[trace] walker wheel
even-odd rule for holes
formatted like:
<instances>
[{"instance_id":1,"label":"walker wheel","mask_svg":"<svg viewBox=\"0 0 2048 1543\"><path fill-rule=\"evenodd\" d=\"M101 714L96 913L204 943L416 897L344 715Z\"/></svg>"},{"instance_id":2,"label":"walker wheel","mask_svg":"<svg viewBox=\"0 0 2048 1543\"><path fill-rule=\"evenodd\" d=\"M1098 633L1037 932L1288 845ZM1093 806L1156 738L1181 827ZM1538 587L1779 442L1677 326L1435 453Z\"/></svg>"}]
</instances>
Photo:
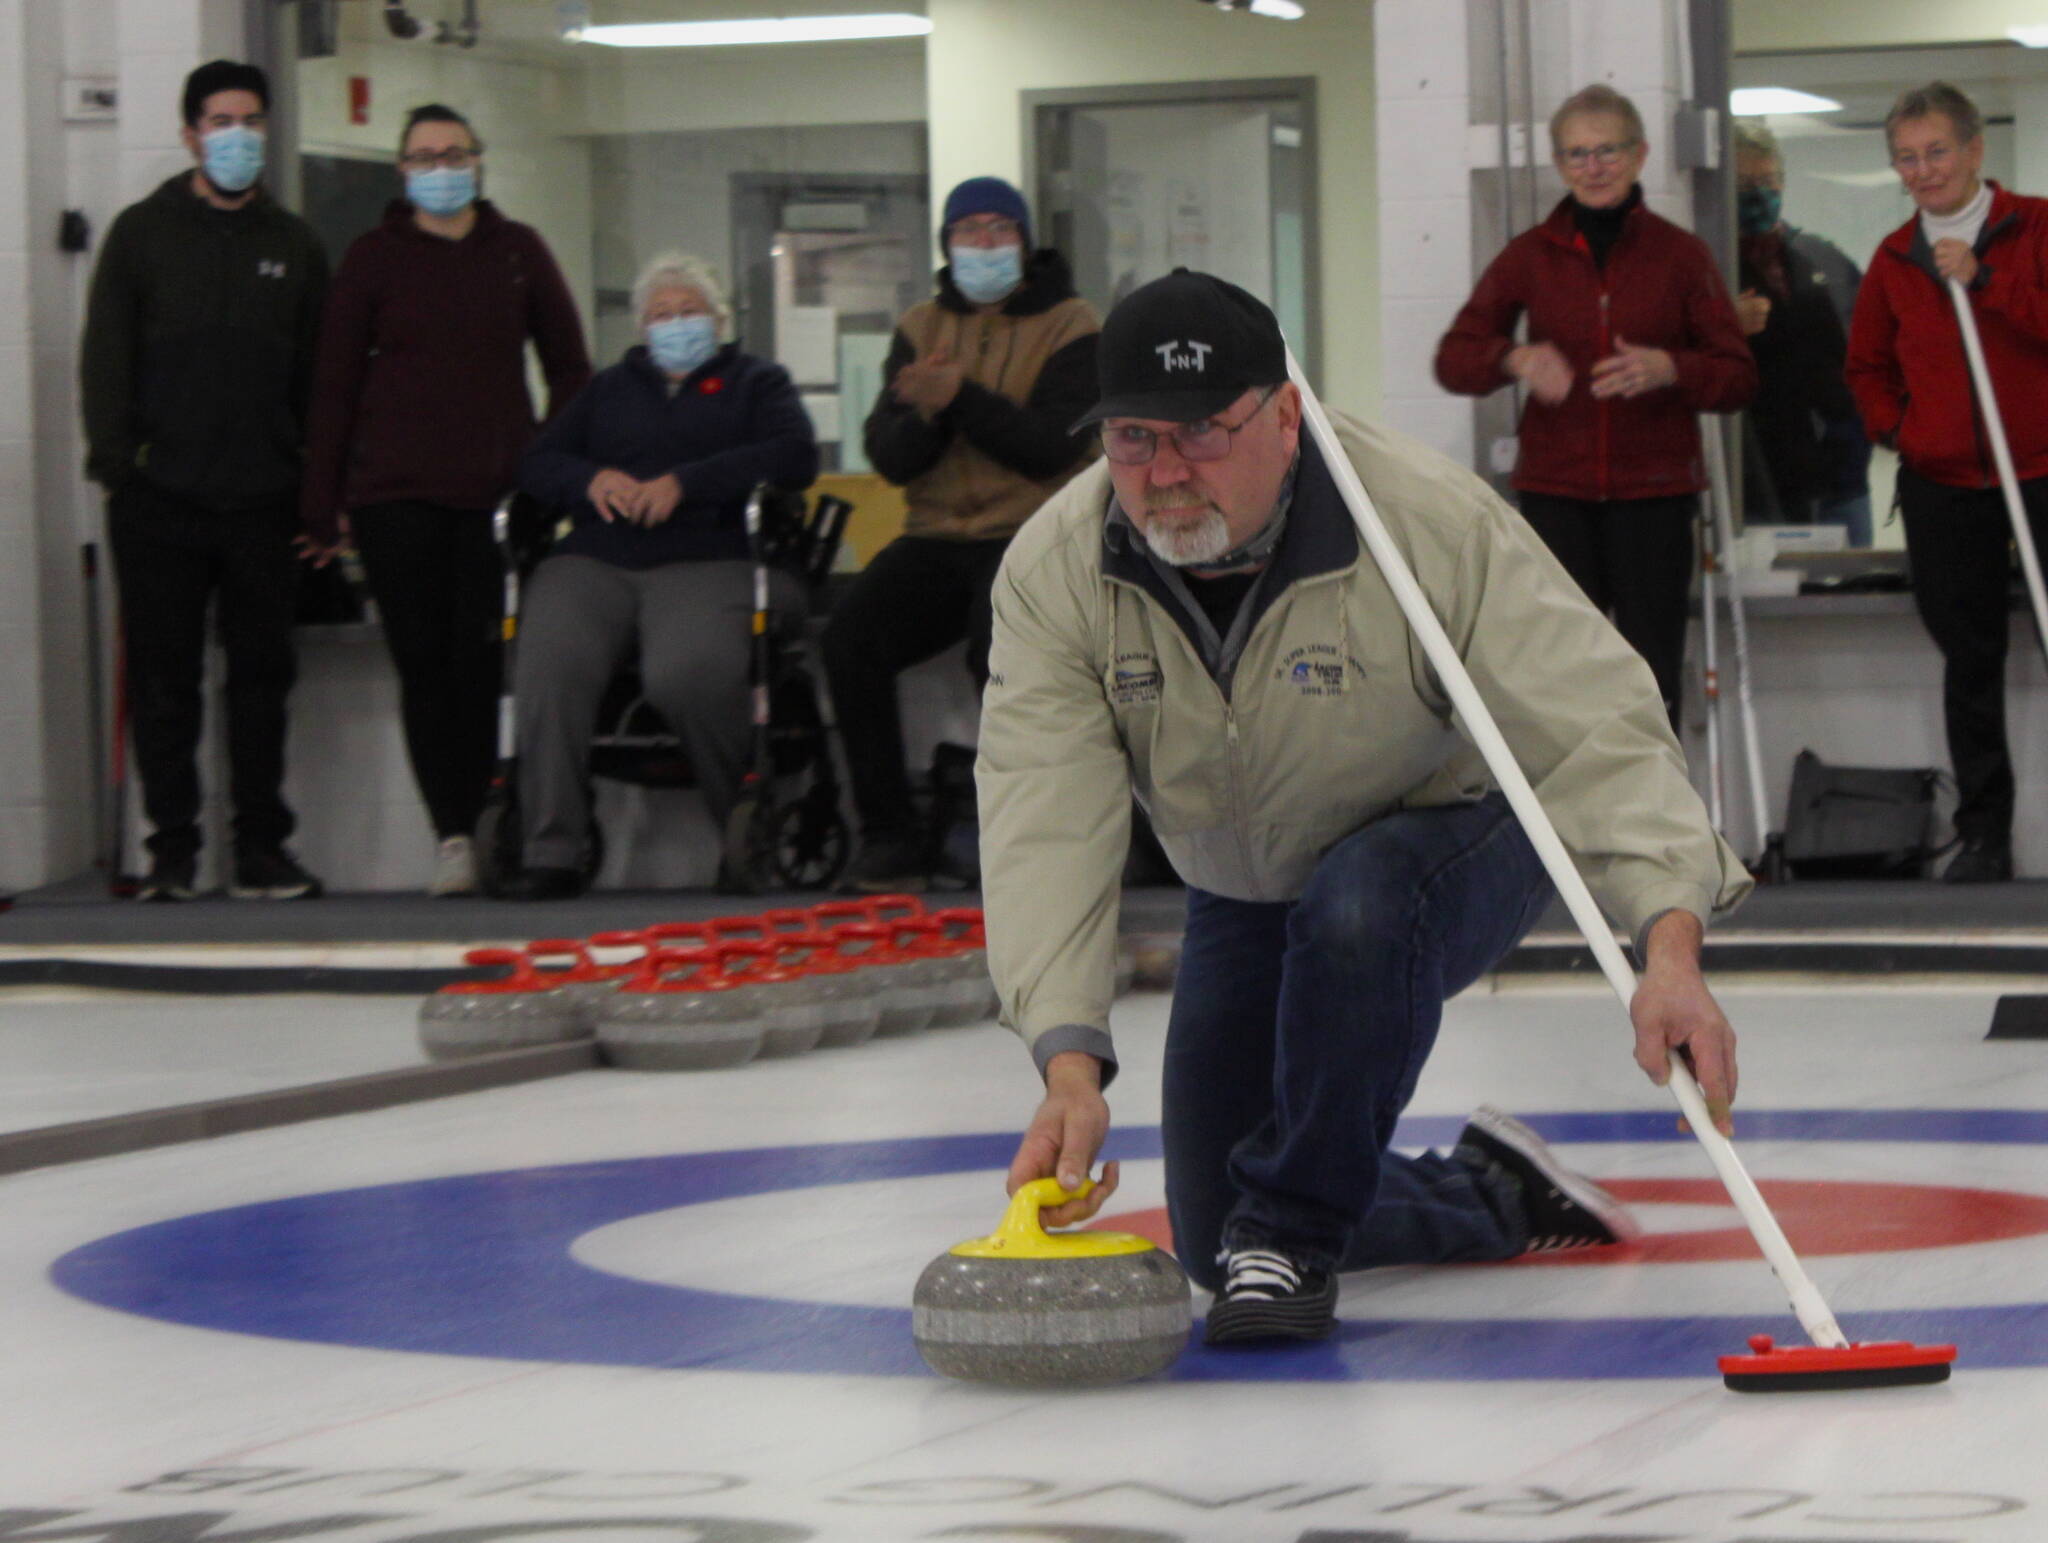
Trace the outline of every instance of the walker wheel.
<instances>
[{"instance_id":1,"label":"walker wheel","mask_svg":"<svg viewBox=\"0 0 2048 1543\"><path fill-rule=\"evenodd\" d=\"M777 874L791 887L801 889L827 889L840 877L850 857L850 833L844 817L836 805L809 796L777 811L774 816L772 855Z\"/></svg>"}]
</instances>

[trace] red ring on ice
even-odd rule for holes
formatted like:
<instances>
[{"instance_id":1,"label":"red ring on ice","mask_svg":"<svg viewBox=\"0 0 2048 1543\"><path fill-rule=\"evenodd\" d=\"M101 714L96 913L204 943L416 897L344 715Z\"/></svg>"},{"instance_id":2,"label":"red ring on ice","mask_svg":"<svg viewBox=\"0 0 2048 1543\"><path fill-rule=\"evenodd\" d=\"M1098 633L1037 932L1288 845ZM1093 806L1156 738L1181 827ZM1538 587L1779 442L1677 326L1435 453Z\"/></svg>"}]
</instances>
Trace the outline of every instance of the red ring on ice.
<instances>
[{"instance_id":1,"label":"red ring on ice","mask_svg":"<svg viewBox=\"0 0 2048 1543\"><path fill-rule=\"evenodd\" d=\"M1974 1188L1821 1180L1765 1180L1758 1185L1798 1254L1809 1257L1886 1253L1978 1244L2048 1234L2048 1197ZM1716 1206L1728 1210L1729 1227L1647 1233L1636 1241L1616 1246L1531 1256L1506 1262L1516 1267L1691 1263L1756 1259L1759 1251L1717 1180L1705 1178L1603 1179L1607 1192L1632 1205ZM1172 1241L1166 1210L1159 1208L1097 1219L1092 1225L1136 1233L1171 1251Z\"/></svg>"}]
</instances>

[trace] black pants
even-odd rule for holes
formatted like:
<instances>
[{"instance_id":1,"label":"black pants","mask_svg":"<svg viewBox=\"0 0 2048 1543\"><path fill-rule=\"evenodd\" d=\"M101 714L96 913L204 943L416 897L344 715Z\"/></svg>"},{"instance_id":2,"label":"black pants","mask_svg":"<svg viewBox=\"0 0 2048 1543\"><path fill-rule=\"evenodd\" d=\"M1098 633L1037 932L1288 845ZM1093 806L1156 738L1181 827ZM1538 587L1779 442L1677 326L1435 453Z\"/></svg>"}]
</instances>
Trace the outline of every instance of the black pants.
<instances>
[{"instance_id":1,"label":"black pants","mask_svg":"<svg viewBox=\"0 0 2048 1543\"><path fill-rule=\"evenodd\" d=\"M1959 488L1933 482L1902 466L1897 482L1917 611L1944 659L1943 697L1946 732L1959 795L1954 827L1965 840L2007 841L2012 831L2015 791L2005 727L2005 666L2009 630L2012 528L2000 488ZM2021 483L2022 498L2037 549L2048 551L2048 477Z\"/></svg>"},{"instance_id":2,"label":"black pants","mask_svg":"<svg viewBox=\"0 0 2048 1543\"><path fill-rule=\"evenodd\" d=\"M1621 635L1649 663L1675 732L1678 728L1689 595L1694 563L1696 499L1693 495L1598 502L1523 491L1518 497L1522 514L1599 610L1610 616Z\"/></svg>"},{"instance_id":3,"label":"black pants","mask_svg":"<svg viewBox=\"0 0 2048 1543\"><path fill-rule=\"evenodd\" d=\"M403 722L411 767L438 837L472 834L485 799L494 760L502 611L502 568L491 537L491 513L409 501L361 507L350 512L350 524L400 682Z\"/></svg>"},{"instance_id":4,"label":"black pants","mask_svg":"<svg viewBox=\"0 0 2048 1543\"><path fill-rule=\"evenodd\" d=\"M915 811L907 772L896 689L896 675L967 638L967 665L979 688L986 684L992 619L990 591L1008 539L968 541L901 536L877 555L837 604L823 639L823 657L863 833L870 837L906 835L915 825Z\"/></svg>"},{"instance_id":5,"label":"black pants","mask_svg":"<svg viewBox=\"0 0 2048 1543\"><path fill-rule=\"evenodd\" d=\"M124 665L135 756L151 833L146 844L161 861L188 861L202 845L198 819L201 795L196 756L203 720L202 684L208 606L217 600L217 631L226 656L225 707L234 839L238 851L281 846L296 825L282 797L287 701L296 673L292 637L299 568L291 543L298 528L293 501L234 511L205 507L135 479L108 497L108 532L121 608Z\"/></svg>"}]
</instances>

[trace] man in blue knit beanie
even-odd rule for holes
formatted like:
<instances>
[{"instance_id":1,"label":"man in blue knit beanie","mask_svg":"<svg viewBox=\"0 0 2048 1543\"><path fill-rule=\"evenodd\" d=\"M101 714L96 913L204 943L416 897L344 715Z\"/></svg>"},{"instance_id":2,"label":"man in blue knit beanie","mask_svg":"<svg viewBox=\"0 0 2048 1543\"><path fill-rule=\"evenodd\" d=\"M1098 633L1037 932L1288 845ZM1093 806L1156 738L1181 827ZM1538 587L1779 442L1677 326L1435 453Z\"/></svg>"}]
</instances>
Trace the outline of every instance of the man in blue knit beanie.
<instances>
[{"instance_id":1,"label":"man in blue knit beanie","mask_svg":"<svg viewBox=\"0 0 2048 1543\"><path fill-rule=\"evenodd\" d=\"M898 323L883 373L886 383L864 427L864 448L874 470L905 489L905 532L876 555L835 608L822 648L861 825L862 845L842 887L876 893L924 890L938 865L943 879L972 882L960 859L938 863L946 828L966 812L950 808L945 789L970 789L971 752L943 745L934 772L938 807L929 820L919 820L905 761L896 690L897 674L966 638L968 668L978 688L986 684L993 579L1010 538L1039 505L1088 462L1097 441L1071 426L1094 399L1098 316L1075 292L1068 265L1055 250L1032 248L1029 210L1021 191L1003 179L986 175L961 182L945 199L938 239L947 263L938 272L935 296L911 308Z\"/></svg>"}]
</instances>

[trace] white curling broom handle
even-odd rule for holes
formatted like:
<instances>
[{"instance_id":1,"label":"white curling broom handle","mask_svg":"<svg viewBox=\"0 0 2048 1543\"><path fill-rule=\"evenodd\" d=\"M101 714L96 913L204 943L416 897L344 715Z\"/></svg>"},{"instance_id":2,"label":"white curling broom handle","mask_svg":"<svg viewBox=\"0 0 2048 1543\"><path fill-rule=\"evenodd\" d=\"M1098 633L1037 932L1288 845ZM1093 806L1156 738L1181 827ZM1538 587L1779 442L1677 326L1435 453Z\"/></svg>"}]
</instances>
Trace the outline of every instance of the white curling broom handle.
<instances>
[{"instance_id":1,"label":"white curling broom handle","mask_svg":"<svg viewBox=\"0 0 2048 1543\"><path fill-rule=\"evenodd\" d=\"M1288 372L1300 390L1308 427L1370 551L1445 688L1467 732L1484 757L1626 1012L1636 991L1637 981L1592 897L1424 595L1392 541L1290 349ZM1699 1087L1676 1054L1671 1057L1670 1089L1790 1300L1793 1310L1815 1345L1837 1349L1849 1344L1729 1141L1714 1128Z\"/></svg>"},{"instance_id":2,"label":"white curling broom handle","mask_svg":"<svg viewBox=\"0 0 2048 1543\"><path fill-rule=\"evenodd\" d=\"M2044 592L2041 568L2024 507L2002 419L1992 385L1972 307L1962 284L1952 277L1947 282L1957 315L1973 380L1984 411L1997 470L2028 589L2040 647L2048 660L2048 592Z\"/></svg>"},{"instance_id":3,"label":"white curling broom handle","mask_svg":"<svg viewBox=\"0 0 2048 1543\"><path fill-rule=\"evenodd\" d=\"M1718 416L1704 413L1700 420L1708 466L1710 494L1722 572L1727 588L1736 659L1737 696L1743 732L1745 763L1759 861L1767 853L1770 833L1758 730L1752 688L1743 582L1737 553L1728 485L1729 473Z\"/></svg>"},{"instance_id":4,"label":"white curling broom handle","mask_svg":"<svg viewBox=\"0 0 2048 1543\"><path fill-rule=\"evenodd\" d=\"M1719 544L1702 531L1701 597L1703 669L1702 674L1708 771L1710 818L1717 830L1725 831L1725 826L1717 639L1716 598L1714 576L1719 559L1714 549Z\"/></svg>"}]
</instances>

